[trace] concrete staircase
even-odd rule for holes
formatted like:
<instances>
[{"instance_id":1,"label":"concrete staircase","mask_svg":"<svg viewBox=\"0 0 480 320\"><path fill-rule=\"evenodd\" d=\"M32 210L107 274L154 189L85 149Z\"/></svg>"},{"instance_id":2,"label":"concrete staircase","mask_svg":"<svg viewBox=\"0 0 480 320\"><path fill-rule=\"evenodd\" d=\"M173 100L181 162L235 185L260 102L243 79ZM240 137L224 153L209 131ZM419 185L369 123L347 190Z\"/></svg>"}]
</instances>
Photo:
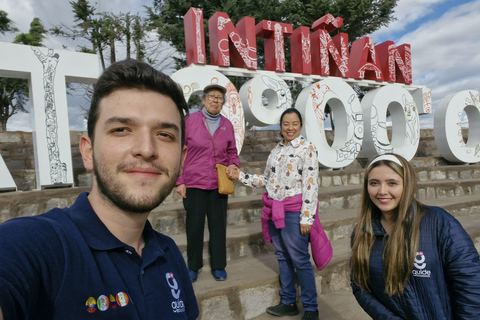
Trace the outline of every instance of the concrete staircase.
<instances>
[{"instance_id":1,"label":"concrete staircase","mask_svg":"<svg viewBox=\"0 0 480 320\"><path fill-rule=\"evenodd\" d=\"M264 313L267 306L277 304L279 287L277 262L273 254L273 248L264 242L261 232L260 219L262 210L261 197L263 191L245 187L236 182L236 193L230 196L227 227L228 281L217 282L211 277L208 259L208 231L205 237L205 264L194 287L201 310L201 319L276 319ZM319 196L320 202L320 219L332 243L334 251L333 259L325 269L315 273L321 319L369 319L356 302L350 291L348 261L350 253L349 239L359 207L363 170L367 159L361 154L352 164L341 170L321 171ZM419 187L418 199L426 204L441 206L457 217L480 249L480 164L469 165L449 163L442 158L436 149L432 130L422 130L421 143L417 155L411 162L417 170ZM0 194L0 222L17 216L36 215L57 206L62 207L70 205L79 193L88 190L88 186L65 189L26 191ZM172 237L185 255L186 250L185 213L179 196L173 191L162 205L151 212L150 221L157 230ZM250 173L263 172L268 154L279 139L278 132L270 131L248 132L241 155L242 169ZM4 143L0 143L0 150L8 166L22 162L31 155L26 154L22 157L9 149L9 155L4 155L6 148ZM77 166L76 181L87 185L92 176ZM25 171L33 169L18 169L17 179ZM73 152L74 163L78 163L78 153ZM288 319L301 319L301 315ZM73 142L72 151L77 147ZM72 138L79 135L72 133ZM30 147L22 146L26 150Z\"/></svg>"}]
</instances>

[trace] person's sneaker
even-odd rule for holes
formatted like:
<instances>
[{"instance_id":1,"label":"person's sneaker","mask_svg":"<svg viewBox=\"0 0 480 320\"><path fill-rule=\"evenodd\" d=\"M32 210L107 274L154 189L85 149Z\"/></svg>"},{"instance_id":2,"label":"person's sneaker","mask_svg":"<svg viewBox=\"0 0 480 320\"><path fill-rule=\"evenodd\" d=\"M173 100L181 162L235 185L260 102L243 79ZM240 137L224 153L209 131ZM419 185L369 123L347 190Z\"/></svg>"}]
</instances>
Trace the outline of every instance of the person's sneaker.
<instances>
[{"instance_id":1,"label":"person's sneaker","mask_svg":"<svg viewBox=\"0 0 480 320\"><path fill-rule=\"evenodd\" d=\"M319 318L319 314L318 310L314 311L305 311L303 316L302 319L303 320L318 320Z\"/></svg>"},{"instance_id":2,"label":"person's sneaker","mask_svg":"<svg viewBox=\"0 0 480 320\"><path fill-rule=\"evenodd\" d=\"M193 284L197 279L198 275L198 271L195 271L189 268L188 269L188 273L190 278Z\"/></svg>"},{"instance_id":3,"label":"person's sneaker","mask_svg":"<svg viewBox=\"0 0 480 320\"><path fill-rule=\"evenodd\" d=\"M291 305L286 305L282 303L279 304L275 306L269 307L266 309L266 313L276 316L291 316L299 314L299 311L296 304L294 303Z\"/></svg>"},{"instance_id":4,"label":"person's sneaker","mask_svg":"<svg viewBox=\"0 0 480 320\"><path fill-rule=\"evenodd\" d=\"M213 271L212 269L212 274L215 280L218 281L225 281L227 277L227 272L223 269L214 269Z\"/></svg>"}]
</instances>

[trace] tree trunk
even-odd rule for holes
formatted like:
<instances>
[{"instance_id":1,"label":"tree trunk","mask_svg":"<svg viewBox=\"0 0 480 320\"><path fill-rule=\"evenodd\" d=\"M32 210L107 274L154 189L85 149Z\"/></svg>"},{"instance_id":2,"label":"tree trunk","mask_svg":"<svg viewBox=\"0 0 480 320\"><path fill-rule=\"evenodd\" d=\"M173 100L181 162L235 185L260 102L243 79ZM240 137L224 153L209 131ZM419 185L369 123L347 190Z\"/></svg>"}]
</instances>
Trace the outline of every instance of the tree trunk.
<instances>
[{"instance_id":1,"label":"tree trunk","mask_svg":"<svg viewBox=\"0 0 480 320\"><path fill-rule=\"evenodd\" d=\"M126 51L127 59L130 59L131 57L131 19L129 15L127 14L125 22L126 22L125 28L126 40Z\"/></svg>"},{"instance_id":2,"label":"tree trunk","mask_svg":"<svg viewBox=\"0 0 480 320\"><path fill-rule=\"evenodd\" d=\"M110 41L110 56L111 64L115 63L116 61L115 43L115 39L112 37Z\"/></svg>"},{"instance_id":3,"label":"tree trunk","mask_svg":"<svg viewBox=\"0 0 480 320\"><path fill-rule=\"evenodd\" d=\"M1 117L0 120L0 131L6 131L7 129L6 130L7 126L7 122L8 118Z\"/></svg>"}]
</instances>

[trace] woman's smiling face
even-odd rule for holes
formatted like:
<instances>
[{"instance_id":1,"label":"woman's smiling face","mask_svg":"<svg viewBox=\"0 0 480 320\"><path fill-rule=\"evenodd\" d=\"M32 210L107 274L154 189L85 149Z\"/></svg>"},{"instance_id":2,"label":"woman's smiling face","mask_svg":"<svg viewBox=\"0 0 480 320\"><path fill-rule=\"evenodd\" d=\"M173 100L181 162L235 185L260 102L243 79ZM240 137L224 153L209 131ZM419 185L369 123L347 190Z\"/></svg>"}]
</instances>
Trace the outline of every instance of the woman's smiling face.
<instances>
[{"instance_id":1,"label":"woman's smiling face","mask_svg":"<svg viewBox=\"0 0 480 320\"><path fill-rule=\"evenodd\" d=\"M379 165L371 170L368 176L368 193L372 201L380 210L384 214L390 214L395 213L398 208L403 192L403 178L392 169L386 165Z\"/></svg>"},{"instance_id":2,"label":"woman's smiling face","mask_svg":"<svg viewBox=\"0 0 480 320\"><path fill-rule=\"evenodd\" d=\"M284 115L281 123L281 133L284 139L285 143L285 144L292 141L300 135L301 127L301 122L297 114L293 112L292 113L288 113Z\"/></svg>"}]
</instances>

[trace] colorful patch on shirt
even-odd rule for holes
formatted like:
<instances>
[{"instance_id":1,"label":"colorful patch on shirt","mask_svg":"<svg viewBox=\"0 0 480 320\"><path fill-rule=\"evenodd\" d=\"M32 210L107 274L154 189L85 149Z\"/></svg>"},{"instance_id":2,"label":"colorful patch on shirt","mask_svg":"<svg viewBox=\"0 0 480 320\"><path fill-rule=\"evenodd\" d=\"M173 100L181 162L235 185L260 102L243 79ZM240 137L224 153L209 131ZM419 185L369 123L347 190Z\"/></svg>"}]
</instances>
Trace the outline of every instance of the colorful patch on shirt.
<instances>
[{"instance_id":1,"label":"colorful patch on shirt","mask_svg":"<svg viewBox=\"0 0 480 320\"><path fill-rule=\"evenodd\" d=\"M96 311L97 307L97 300L93 297L89 297L85 303L86 309L89 313L92 313Z\"/></svg>"},{"instance_id":2,"label":"colorful patch on shirt","mask_svg":"<svg viewBox=\"0 0 480 320\"><path fill-rule=\"evenodd\" d=\"M129 302L129 298L127 294L123 292L119 292L116 296L117 304L118 305L122 307L127 306Z\"/></svg>"},{"instance_id":3,"label":"colorful patch on shirt","mask_svg":"<svg viewBox=\"0 0 480 320\"><path fill-rule=\"evenodd\" d=\"M108 310L110 303L109 299L106 295L102 295L98 297L97 302L97 306L100 311L104 311Z\"/></svg>"},{"instance_id":4,"label":"colorful patch on shirt","mask_svg":"<svg viewBox=\"0 0 480 320\"><path fill-rule=\"evenodd\" d=\"M115 298L111 293L109 298L110 300L110 307L114 309L117 307L117 303Z\"/></svg>"}]
</instances>

